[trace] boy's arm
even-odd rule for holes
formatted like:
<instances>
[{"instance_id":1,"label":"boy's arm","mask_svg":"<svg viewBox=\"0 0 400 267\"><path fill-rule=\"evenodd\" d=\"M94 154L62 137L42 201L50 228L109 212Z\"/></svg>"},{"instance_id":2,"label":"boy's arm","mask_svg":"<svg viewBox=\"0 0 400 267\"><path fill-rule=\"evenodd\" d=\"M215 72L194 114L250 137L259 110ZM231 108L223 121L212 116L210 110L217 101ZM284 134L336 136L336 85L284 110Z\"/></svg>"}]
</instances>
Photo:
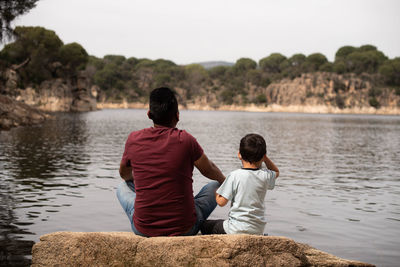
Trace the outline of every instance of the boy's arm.
<instances>
[{"instance_id":1,"label":"boy's arm","mask_svg":"<svg viewBox=\"0 0 400 267\"><path fill-rule=\"evenodd\" d=\"M229 200L225 198L217 193L216 194L216 201L218 205L222 207L226 205L227 204Z\"/></svg>"},{"instance_id":2,"label":"boy's arm","mask_svg":"<svg viewBox=\"0 0 400 267\"><path fill-rule=\"evenodd\" d=\"M196 161L195 160L194 164L196 167L201 173L201 174L210 179L218 181L221 185L224 181L225 177L219 169L213 162L209 160L207 156L206 156L204 152L201 157Z\"/></svg>"},{"instance_id":3,"label":"boy's arm","mask_svg":"<svg viewBox=\"0 0 400 267\"><path fill-rule=\"evenodd\" d=\"M266 156L268 155L264 155L264 156L263 160L269 170L275 171L276 175L276 177L274 178L278 178L279 174L279 170L275 164Z\"/></svg>"}]
</instances>

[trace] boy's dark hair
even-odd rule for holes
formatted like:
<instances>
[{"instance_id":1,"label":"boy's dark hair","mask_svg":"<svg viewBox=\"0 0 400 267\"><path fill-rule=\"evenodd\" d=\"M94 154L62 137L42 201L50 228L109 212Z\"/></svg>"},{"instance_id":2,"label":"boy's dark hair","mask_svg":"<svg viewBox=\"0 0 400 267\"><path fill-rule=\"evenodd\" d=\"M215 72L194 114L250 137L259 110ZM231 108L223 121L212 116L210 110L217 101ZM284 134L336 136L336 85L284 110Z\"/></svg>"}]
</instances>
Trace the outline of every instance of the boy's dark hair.
<instances>
[{"instance_id":1,"label":"boy's dark hair","mask_svg":"<svg viewBox=\"0 0 400 267\"><path fill-rule=\"evenodd\" d=\"M242 138L240 142L240 152L242 159L248 162L253 163L260 161L266 153L266 143L264 139L261 135L255 134L248 134Z\"/></svg>"},{"instance_id":2,"label":"boy's dark hair","mask_svg":"<svg viewBox=\"0 0 400 267\"><path fill-rule=\"evenodd\" d=\"M176 97L174 92L170 89L166 87L161 87L153 90L150 95L150 102L149 107L150 111L149 114L149 118L153 120L154 123L165 126L169 126L175 117L178 111L178 105Z\"/></svg>"}]
</instances>

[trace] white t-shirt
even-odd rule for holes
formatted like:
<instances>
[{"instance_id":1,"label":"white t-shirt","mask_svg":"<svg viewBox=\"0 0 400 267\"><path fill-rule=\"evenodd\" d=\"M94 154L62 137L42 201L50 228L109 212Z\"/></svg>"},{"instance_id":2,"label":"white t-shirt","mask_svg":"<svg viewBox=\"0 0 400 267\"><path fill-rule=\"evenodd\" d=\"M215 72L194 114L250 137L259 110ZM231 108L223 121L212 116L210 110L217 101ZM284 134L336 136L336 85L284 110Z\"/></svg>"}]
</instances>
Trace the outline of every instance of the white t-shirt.
<instances>
[{"instance_id":1,"label":"white t-shirt","mask_svg":"<svg viewBox=\"0 0 400 267\"><path fill-rule=\"evenodd\" d=\"M276 172L266 169L246 169L242 168L231 172L217 191L218 194L231 201L231 207L229 213L228 220L225 220L223 224L225 232L228 234L256 234L263 235L264 228L266 223L264 216L264 212L265 208L264 204L264 200L267 190L274 189L276 177Z\"/></svg>"}]
</instances>

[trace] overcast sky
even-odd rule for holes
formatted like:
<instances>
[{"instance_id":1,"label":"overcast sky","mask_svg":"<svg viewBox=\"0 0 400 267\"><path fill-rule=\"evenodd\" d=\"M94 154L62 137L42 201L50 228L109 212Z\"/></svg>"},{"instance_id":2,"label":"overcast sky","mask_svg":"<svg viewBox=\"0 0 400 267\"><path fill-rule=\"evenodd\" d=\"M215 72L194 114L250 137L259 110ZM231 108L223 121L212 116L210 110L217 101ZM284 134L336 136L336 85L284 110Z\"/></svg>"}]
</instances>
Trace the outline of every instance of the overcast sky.
<instances>
[{"instance_id":1,"label":"overcast sky","mask_svg":"<svg viewBox=\"0 0 400 267\"><path fill-rule=\"evenodd\" d=\"M365 44L374 44L390 58L400 57L400 0L204 0L198 1L186 0L39 0L36 7L27 14L19 17L13 25L41 26L55 31L64 43L78 42L92 55L102 57L107 54L116 54L131 57L156 59L162 58L171 60L178 64L219 60L234 62L241 57L248 57L257 61L274 52L279 52L289 57L296 53L302 53L306 55L317 52L323 53L332 62L337 49L345 45L359 46Z\"/></svg>"}]
</instances>

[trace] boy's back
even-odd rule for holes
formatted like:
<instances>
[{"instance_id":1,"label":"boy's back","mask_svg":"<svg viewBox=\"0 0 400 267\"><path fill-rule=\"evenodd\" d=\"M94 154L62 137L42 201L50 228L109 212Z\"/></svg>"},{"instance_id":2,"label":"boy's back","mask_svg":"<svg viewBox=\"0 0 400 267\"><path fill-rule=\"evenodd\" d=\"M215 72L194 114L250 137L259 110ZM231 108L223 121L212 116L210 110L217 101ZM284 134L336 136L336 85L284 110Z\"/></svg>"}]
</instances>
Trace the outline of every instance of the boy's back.
<instances>
[{"instance_id":1,"label":"boy's back","mask_svg":"<svg viewBox=\"0 0 400 267\"><path fill-rule=\"evenodd\" d=\"M231 201L232 205L229 212L229 219L224 222L224 229L227 234L238 234L242 233L253 234L261 234L262 236L266 222L264 218L264 209L265 211L264 201L267 190L273 189L275 185L276 172L266 169L247 169L243 168L234 171L230 173L223 184L217 191L218 194Z\"/></svg>"},{"instance_id":2,"label":"boy's back","mask_svg":"<svg viewBox=\"0 0 400 267\"><path fill-rule=\"evenodd\" d=\"M279 175L279 170L273 162L266 156L266 144L264 138L257 134L249 134L241 139L238 157L242 163L242 168L231 172L216 193L216 201L219 206L224 206L231 200L231 207L229 213L228 220L208 220L203 223L201 230L203 234L258 234L262 235L266 223L264 217L264 200L267 189L274 189L276 179ZM260 169L264 162L268 169Z\"/></svg>"}]
</instances>

